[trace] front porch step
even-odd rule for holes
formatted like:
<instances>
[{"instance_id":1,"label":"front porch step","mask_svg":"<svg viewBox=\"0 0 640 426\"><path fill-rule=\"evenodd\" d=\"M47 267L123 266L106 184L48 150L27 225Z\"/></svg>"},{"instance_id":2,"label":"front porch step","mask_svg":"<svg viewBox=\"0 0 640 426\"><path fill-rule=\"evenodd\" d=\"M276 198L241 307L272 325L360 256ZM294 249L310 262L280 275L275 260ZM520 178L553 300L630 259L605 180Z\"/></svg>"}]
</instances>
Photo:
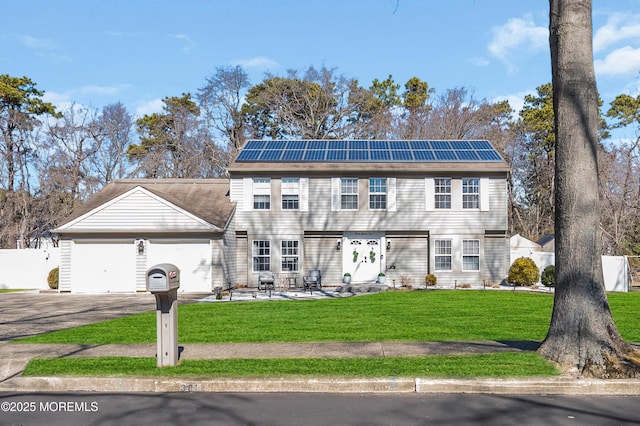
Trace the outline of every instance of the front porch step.
<instances>
[{"instance_id":1,"label":"front porch step","mask_svg":"<svg viewBox=\"0 0 640 426\"><path fill-rule=\"evenodd\" d=\"M387 291L388 287L386 284L372 283L351 283L349 284L345 284L339 287L336 291L342 293L361 293L378 292Z\"/></svg>"}]
</instances>

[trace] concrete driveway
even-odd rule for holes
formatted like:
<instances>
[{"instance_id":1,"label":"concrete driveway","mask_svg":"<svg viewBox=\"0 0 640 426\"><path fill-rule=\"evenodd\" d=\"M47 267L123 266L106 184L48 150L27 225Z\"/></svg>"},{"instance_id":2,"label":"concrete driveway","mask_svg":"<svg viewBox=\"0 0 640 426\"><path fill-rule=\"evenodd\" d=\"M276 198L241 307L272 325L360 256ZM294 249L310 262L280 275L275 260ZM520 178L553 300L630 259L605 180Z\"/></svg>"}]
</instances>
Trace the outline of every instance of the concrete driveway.
<instances>
[{"instance_id":1,"label":"concrete driveway","mask_svg":"<svg viewBox=\"0 0 640 426\"><path fill-rule=\"evenodd\" d=\"M23 292L0 293L0 341L4 341L99 322L132 314L151 311L155 311L155 297L151 294L142 293L138 294L71 294ZM178 304L189 303L207 296L207 294L194 294L187 293L178 295Z\"/></svg>"}]
</instances>

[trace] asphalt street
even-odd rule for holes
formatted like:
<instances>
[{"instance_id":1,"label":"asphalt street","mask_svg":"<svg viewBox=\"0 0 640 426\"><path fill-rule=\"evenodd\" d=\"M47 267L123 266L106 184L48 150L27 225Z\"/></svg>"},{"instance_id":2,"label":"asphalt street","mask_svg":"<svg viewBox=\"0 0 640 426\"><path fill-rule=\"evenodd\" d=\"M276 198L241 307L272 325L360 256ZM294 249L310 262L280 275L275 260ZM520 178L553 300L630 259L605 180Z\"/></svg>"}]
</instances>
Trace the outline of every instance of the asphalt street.
<instances>
[{"instance_id":1,"label":"asphalt street","mask_svg":"<svg viewBox=\"0 0 640 426\"><path fill-rule=\"evenodd\" d=\"M57 393L53 394L0 394L0 425L26 425L45 424L49 426L80 424L85 425L149 426L170 425L283 425L309 426L332 425L432 425L446 426L475 425L507 426L520 425L537 426L572 425L640 425L640 397L582 396L556 396L436 394L350 394L268 393L264 394L242 393L171 393L153 394Z\"/></svg>"}]
</instances>

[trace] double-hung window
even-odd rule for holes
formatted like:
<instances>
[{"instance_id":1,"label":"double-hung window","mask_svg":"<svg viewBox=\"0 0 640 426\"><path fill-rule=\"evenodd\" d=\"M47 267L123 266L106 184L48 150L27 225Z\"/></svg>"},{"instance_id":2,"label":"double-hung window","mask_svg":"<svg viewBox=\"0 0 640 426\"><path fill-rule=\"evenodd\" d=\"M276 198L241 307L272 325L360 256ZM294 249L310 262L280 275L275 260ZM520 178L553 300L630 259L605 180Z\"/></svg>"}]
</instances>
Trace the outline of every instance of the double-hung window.
<instances>
[{"instance_id":1,"label":"double-hung window","mask_svg":"<svg viewBox=\"0 0 640 426\"><path fill-rule=\"evenodd\" d=\"M452 245L451 240L434 240L435 254L435 271L448 271L452 270Z\"/></svg>"},{"instance_id":2,"label":"double-hung window","mask_svg":"<svg viewBox=\"0 0 640 426\"><path fill-rule=\"evenodd\" d=\"M270 178L253 178L253 206L254 210L270 210L271 206L270 202L271 200Z\"/></svg>"},{"instance_id":3,"label":"double-hung window","mask_svg":"<svg viewBox=\"0 0 640 426\"><path fill-rule=\"evenodd\" d=\"M480 240L463 240L463 271L480 271Z\"/></svg>"},{"instance_id":4,"label":"double-hung window","mask_svg":"<svg viewBox=\"0 0 640 426\"><path fill-rule=\"evenodd\" d=\"M299 241L295 240L281 240L281 267L282 271L298 272L299 268L299 253L298 249L299 245Z\"/></svg>"},{"instance_id":5,"label":"double-hung window","mask_svg":"<svg viewBox=\"0 0 640 426\"><path fill-rule=\"evenodd\" d=\"M299 178L282 178L281 183L282 210L299 210Z\"/></svg>"},{"instance_id":6,"label":"double-hung window","mask_svg":"<svg viewBox=\"0 0 640 426\"><path fill-rule=\"evenodd\" d=\"M369 210L387 210L387 178L369 178Z\"/></svg>"},{"instance_id":7,"label":"double-hung window","mask_svg":"<svg viewBox=\"0 0 640 426\"><path fill-rule=\"evenodd\" d=\"M479 178L462 178L462 204L464 209L478 209L480 206L480 193Z\"/></svg>"},{"instance_id":8,"label":"double-hung window","mask_svg":"<svg viewBox=\"0 0 640 426\"><path fill-rule=\"evenodd\" d=\"M358 210L358 178L341 178L341 202L340 206L341 210Z\"/></svg>"},{"instance_id":9,"label":"double-hung window","mask_svg":"<svg viewBox=\"0 0 640 426\"><path fill-rule=\"evenodd\" d=\"M252 258L253 256L253 271L268 271L271 269L271 265L270 261L271 255L270 240L254 240L253 243Z\"/></svg>"},{"instance_id":10,"label":"double-hung window","mask_svg":"<svg viewBox=\"0 0 640 426\"><path fill-rule=\"evenodd\" d=\"M451 209L451 178L434 178L435 194L434 205L436 209Z\"/></svg>"}]
</instances>

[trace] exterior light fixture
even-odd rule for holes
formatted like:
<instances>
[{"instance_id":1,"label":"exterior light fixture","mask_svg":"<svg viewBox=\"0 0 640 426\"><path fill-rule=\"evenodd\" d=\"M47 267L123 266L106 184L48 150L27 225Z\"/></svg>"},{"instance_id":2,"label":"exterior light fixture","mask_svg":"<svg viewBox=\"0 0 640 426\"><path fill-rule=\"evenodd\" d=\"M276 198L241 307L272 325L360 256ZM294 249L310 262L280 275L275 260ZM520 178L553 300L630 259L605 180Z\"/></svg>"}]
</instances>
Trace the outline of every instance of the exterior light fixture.
<instances>
[{"instance_id":1,"label":"exterior light fixture","mask_svg":"<svg viewBox=\"0 0 640 426\"><path fill-rule=\"evenodd\" d=\"M391 241L388 240L386 244L386 249L389 250L391 249Z\"/></svg>"},{"instance_id":2,"label":"exterior light fixture","mask_svg":"<svg viewBox=\"0 0 640 426\"><path fill-rule=\"evenodd\" d=\"M144 253L144 241L140 239L137 245L137 249L138 255L143 255Z\"/></svg>"},{"instance_id":3,"label":"exterior light fixture","mask_svg":"<svg viewBox=\"0 0 640 426\"><path fill-rule=\"evenodd\" d=\"M336 250L340 250L341 248L341 241L339 240L337 241Z\"/></svg>"}]
</instances>

